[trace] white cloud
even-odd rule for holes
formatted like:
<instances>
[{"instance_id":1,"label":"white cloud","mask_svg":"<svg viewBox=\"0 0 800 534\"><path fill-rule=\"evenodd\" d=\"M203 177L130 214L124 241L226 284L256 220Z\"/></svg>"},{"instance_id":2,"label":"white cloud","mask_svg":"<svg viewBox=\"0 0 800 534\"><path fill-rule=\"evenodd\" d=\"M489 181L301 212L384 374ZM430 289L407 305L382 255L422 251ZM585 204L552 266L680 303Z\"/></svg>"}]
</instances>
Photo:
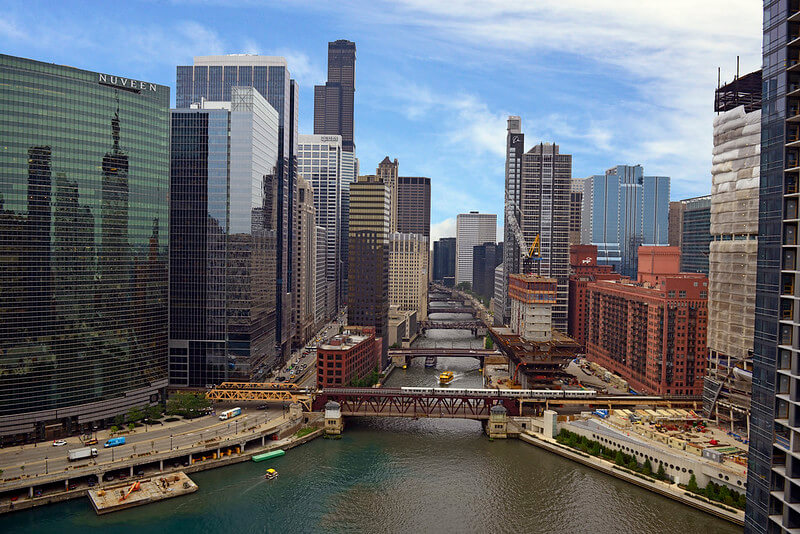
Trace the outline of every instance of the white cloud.
<instances>
[{"instance_id":1,"label":"white cloud","mask_svg":"<svg viewBox=\"0 0 800 534\"><path fill-rule=\"evenodd\" d=\"M456 237L456 219L451 217L436 223L431 224L431 243L445 237Z\"/></svg>"}]
</instances>

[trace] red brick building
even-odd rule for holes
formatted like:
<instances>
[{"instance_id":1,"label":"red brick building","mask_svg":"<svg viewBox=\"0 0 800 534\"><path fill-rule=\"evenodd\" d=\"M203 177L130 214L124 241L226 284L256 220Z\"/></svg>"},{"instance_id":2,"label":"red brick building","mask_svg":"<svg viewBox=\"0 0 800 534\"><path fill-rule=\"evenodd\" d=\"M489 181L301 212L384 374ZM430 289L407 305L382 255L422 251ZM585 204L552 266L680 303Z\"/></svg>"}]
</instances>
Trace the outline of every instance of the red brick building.
<instances>
[{"instance_id":1,"label":"red brick building","mask_svg":"<svg viewBox=\"0 0 800 534\"><path fill-rule=\"evenodd\" d=\"M345 387L351 380L364 378L379 365L382 346L382 339L375 336L375 327L346 327L343 333L335 336L317 347L317 387Z\"/></svg>"},{"instance_id":2,"label":"red brick building","mask_svg":"<svg viewBox=\"0 0 800 534\"><path fill-rule=\"evenodd\" d=\"M621 280L621 275L613 270L613 265L597 265L597 245L571 245L570 250L570 268L568 314L568 335L580 344L585 350L588 319L588 289L591 283L601 280Z\"/></svg>"},{"instance_id":3,"label":"red brick building","mask_svg":"<svg viewBox=\"0 0 800 534\"><path fill-rule=\"evenodd\" d=\"M707 360L706 332L708 315L707 304L708 278L700 273L679 273L680 251L677 247L639 247L639 280L635 283L626 280L598 281L588 287L589 310L586 346L588 359L601 365L626 379L632 388L641 392L656 394L701 395Z\"/></svg>"}]
</instances>

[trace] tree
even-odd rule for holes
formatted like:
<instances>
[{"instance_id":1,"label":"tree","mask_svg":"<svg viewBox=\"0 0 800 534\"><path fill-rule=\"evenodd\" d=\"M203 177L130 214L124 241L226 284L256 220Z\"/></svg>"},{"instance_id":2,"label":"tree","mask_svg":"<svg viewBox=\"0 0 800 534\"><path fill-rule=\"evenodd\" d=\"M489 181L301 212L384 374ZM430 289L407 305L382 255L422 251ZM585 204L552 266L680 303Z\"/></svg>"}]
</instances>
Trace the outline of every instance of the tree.
<instances>
[{"instance_id":1,"label":"tree","mask_svg":"<svg viewBox=\"0 0 800 534\"><path fill-rule=\"evenodd\" d=\"M488 350L492 350L494 347L494 343L492 338L488 335L485 337L484 344L484 348Z\"/></svg>"},{"instance_id":2,"label":"tree","mask_svg":"<svg viewBox=\"0 0 800 534\"><path fill-rule=\"evenodd\" d=\"M117 426L121 426L123 425L125 420L123 414L119 414L115 416L114 420L114 424Z\"/></svg>"},{"instance_id":3,"label":"tree","mask_svg":"<svg viewBox=\"0 0 800 534\"><path fill-rule=\"evenodd\" d=\"M642 470L645 475L650 476L652 475L652 465L649 459L646 459L643 465L643 466Z\"/></svg>"},{"instance_id":4,"label":"tree","mask_svg":"<svg viewBox=\"0 0 800 534\"><path fill-rule=\"evenodd\" d=\"M467 281L466 281L459 283L456 287L456 289L464 291L468 291L471 290L471 283Z\"/></svg>"},{"instance_id":5,"label":"tree","mask_svg":"<svg viewBox=\"0 0 800 534\"><path fill-rule=\"evenodd\" d=\"M207 411L211 406L210 401L206 398L204 394L184 393L176 393L171 395L167 402L167 415L180 415L184 417L191 418L196 417Z\"/></svg>"},{"instance_id":6,"label":"tree","mask_svg":"<svg viewBox=\"0 0 800 534\"><path fill-rule=\"evenodd\" d=\"M694 474L692 474L690 478L688 483L687 488L690 492L697 493L699 492L699 487L697 484L696 478Z\"/></svg>"},{"instance_id":7,"label":"tree","mask_svg":"<svg viewBox=\"0 0 800 534\"><path fill-rule=\"evenodd\" d=\"M127 414L127 421L130 423L134 423L144 419L145 416L141 408L136 407L132 407Z\"/></svg>"},{"instance_id":8,"label":"tree","mask_svg":"<svg viewBox=\"0 0 800 534\"><path fill-rule=\"evenodd\" d=\"M132 431L135 429L135 424L134 422L130 422L128 425L129 430Z\"/></svg>"},{"instance_id":9,"label":"tree","mask_svg":"<svg viewBox=\"0 0 800 534\"><path fill-rule=\"evenodd\" d=\"M119 430L119 426L115 425L110 428L110 433L113 434L117 433Z\"/></svg>"},{"instance_id":10,"label":"tree","mask_svg":"<svg viewBox=\"0 0 800 534\"><path fill-rule=\"evenodd\" d=\"M615 463L620 466L621 466L625 465L625 461L624 456L622 452L618 450L616 453L615 458Z\"/></svg>"},{"instance_id":11,"label":"tree","mask_svg":"<svg viewBox=\"0 0 800 534\"><path fill-rule=\"evenodd\" d=\"M162 406L159 403L153 406L149 406L144 409L147 419L159 419L163 412Z\"/></svg>"},{"instance_id":12,"label":"tree","mask_svg":"<svg viewBox=\"0 0 800 534\"><path fill-rule=\"evenodd\" d=\"M659 463L659 466L657 472L656 477L661 480L665 480L666 478L666 473L664 468L663 463Z\"/></svg>"}]
</instances>

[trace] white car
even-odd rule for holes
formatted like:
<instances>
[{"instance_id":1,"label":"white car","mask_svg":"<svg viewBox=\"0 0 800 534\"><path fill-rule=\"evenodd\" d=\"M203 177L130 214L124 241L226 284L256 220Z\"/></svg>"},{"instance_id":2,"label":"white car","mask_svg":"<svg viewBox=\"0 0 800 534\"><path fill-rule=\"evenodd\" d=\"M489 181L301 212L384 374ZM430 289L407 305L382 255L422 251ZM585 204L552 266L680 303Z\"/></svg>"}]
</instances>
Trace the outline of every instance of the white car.
<instances>
[{"instance_id":1,"label":"white car","mask_svg":"<svg viewBox=\"0 0 800 534\"><path fill-rule=\"evenodd\" d=\"M52 446L63 446L67 445L67 442L64 440L55 440L52 442Z\"/></svg>"}]
</instances>

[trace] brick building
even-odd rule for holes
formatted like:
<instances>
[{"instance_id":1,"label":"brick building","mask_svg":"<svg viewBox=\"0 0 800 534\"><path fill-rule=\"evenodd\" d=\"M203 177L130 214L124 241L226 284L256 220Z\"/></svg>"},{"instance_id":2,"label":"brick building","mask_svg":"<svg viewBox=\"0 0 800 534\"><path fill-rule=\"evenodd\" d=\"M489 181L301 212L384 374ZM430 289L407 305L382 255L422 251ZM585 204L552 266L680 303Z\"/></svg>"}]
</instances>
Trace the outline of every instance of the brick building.
<instances>
[{"instance_id":1,"label":"brick building","mask_svg":"<svg viewBox=\"0 0 800 534\"><path fill-rule=\"evenodd\" d=\"M707 360L706 334L708 278L701 273L679 273L680 251L677 247L639 247L638 282L605 280L596 282L589 288L589 317L586 343L587 357L626 379L634 389L641 392L659 394L701 395Z\"/></svg>"},{"instance_id":2,"label":"brick building","mask_svg":"<svg viewBox=\"0 0 800 534\"><path fill-rule=\"evenodd\" d=\"M597 245L571 245L570 250L570 266L568 320L568 335L585 348L588 316L588 290L591 284L600 280L618 280L622 278L620 274L615 272L612 265L597 265Z\"/></svg>"},{"instance_id":3,"label":"brick building","mask_svg":"<svg viewBox=\"0 0 800 534\"><path fill-rule=\"evenodd\" d=\"M342 387L347 385L351 380L364 378L379 365L382 345L382 339L375 337L375 327L346 327L343 333L332 337L317 348L317 387Z\"/></svg>"}]
</instances>

